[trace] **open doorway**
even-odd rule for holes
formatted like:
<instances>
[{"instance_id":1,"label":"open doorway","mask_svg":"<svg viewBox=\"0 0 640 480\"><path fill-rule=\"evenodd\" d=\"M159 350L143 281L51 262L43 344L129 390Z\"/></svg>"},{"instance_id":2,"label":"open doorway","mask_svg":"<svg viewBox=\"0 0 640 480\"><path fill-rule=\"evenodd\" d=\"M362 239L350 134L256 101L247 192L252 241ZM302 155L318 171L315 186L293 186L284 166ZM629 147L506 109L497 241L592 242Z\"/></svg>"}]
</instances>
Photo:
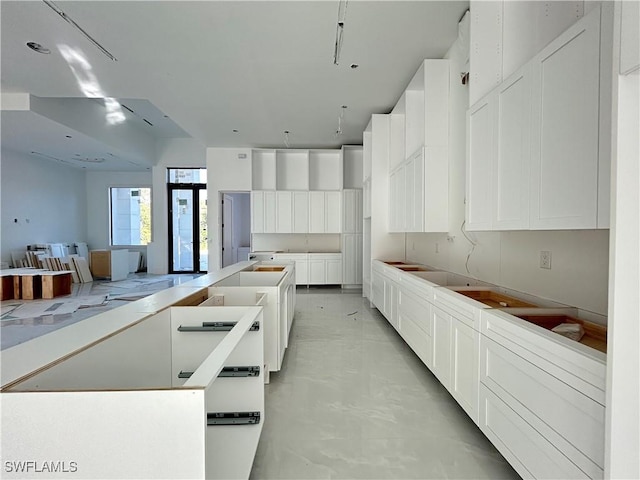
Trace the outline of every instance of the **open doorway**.
<instances>
[{"instance_id":1,"label":"open doorway","mask_svg":"<svg viewBox=\"0 0 640 480\"><path fill-rule=\"evenodd\" d=\"M250 250L251 230L251 205L249 192L221 192L221 209L222 213L221 226L221 260L222 268L241 261L247 261Z\"/></svg>"}]
</instances>

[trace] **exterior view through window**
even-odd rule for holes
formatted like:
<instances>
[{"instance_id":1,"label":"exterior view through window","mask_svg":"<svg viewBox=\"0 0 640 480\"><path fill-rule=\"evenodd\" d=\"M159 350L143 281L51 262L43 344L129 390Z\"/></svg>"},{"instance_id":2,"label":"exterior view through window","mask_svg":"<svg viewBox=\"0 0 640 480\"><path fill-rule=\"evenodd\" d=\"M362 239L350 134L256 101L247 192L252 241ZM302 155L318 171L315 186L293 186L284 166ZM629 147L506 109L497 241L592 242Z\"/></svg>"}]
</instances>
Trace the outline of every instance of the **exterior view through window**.
<instances>
[{"instance_id":1,"label":"exterior view through window","mask_svg":"<svg viewBox=\"0 0 640 480\"><path fill-rule=\"evenodd\" d=\"M139 245L147 245L151 240L151 189L140 187L112 187L110 191L111 240L111 245L124 245L128 246Z\"/></svg>"}]
</instances>

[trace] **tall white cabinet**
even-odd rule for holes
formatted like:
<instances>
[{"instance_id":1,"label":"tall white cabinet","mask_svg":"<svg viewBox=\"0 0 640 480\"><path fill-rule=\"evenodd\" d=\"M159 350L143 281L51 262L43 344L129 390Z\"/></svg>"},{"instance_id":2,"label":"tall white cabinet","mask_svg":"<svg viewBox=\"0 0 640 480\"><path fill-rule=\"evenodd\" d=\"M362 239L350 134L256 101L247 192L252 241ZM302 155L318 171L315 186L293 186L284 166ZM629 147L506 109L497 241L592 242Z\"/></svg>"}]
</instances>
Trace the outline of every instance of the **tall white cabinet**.
<instances>
[{"instance_id":1,"label":"tall white cabinet","mask_svg":"<svg viewBox=\"0 0 640 480\"><path fill-rule=\"evenodd\" d=\"M467 230L541 230L609 228L610 127L611 118L610 101L606 87L610 74L607 70L611 55L607 9L596 7L545 47L534 57L472 106L468 113L466 213Z\"/></svg>"}]
</instances>

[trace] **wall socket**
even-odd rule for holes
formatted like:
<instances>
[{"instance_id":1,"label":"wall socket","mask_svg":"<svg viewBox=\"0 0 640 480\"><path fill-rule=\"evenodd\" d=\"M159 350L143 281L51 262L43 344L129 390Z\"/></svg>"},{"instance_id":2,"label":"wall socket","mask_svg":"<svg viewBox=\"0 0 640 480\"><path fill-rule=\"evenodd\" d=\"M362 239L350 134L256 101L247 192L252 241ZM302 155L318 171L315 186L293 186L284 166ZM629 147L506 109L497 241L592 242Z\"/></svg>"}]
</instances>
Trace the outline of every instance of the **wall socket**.
<instances>
[{"instance_id":1,"label":"wall socket","mask_svg":"<svg viewBox=\"0 0 640 480\"><path fill-rule=\"evenodd\" d=\"M549 251L540 251L540 268L545 269L551 269L551 252Z\"/></svg>"}]
</instances>

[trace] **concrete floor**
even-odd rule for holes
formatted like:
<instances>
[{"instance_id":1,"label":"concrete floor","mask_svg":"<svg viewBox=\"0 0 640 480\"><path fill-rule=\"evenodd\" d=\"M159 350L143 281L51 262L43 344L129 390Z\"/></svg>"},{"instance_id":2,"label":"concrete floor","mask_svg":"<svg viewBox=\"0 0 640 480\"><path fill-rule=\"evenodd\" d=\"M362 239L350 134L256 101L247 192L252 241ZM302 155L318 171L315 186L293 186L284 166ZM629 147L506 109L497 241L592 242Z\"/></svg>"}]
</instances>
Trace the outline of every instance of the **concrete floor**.
<instances>
[{"instance_id":1,"label":"concrete floor","mask_svg":"<svg viewBox=\"0 0 640 480\"><path fill-rule=\"evenodd\" d=\"M369 308L369 301L362 298L361 292L343 293L338 289L298 289L296 314L282 371L271 375L271 382L266 388L266 419L250 478L299 479L333 478L366 479L432 478L443 479L515 479L520 478L477 427L377 310Z\"/></svg>"}]
</instances>

